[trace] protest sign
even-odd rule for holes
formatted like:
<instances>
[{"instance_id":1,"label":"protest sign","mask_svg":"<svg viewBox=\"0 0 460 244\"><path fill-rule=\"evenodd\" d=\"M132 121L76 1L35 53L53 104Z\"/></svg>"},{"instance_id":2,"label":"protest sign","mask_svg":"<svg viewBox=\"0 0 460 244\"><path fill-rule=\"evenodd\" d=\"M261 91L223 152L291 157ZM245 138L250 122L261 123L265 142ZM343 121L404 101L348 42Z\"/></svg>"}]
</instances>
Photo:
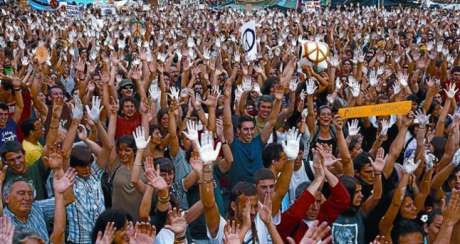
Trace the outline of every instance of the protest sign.
<instances>
[{"instance_id":1,"label":"protest sign","mask_svg":"<svg viewBox=\"0 0 460 244\"><path fill-rule=\"evenodd\" d=\"M361 106L354 107L344 108L339 109L338 113L341 117L345 119L350 118L357 118L373 116L403 115L406 114L411 110L412 102L410 101L404 101L400 102L396 102L381 104Z\"/></svg>"},{"instance_id":2,"label":"protest sign","mask_svg":"<svg viewBox=\"0 0 460 244\"><path fill-rule=\"evenodd\" d=\"M66 13L68 17L79 17L81 14L81 8L83 8L79 5L71 5L67 4L66 7Z\"/></svg>"},{"instance_id":3,"label":"protest sign","mask_svg":"<svg viewBox=\"0 0 460 244\"><path fill-rule=\"evenodd\" d=\"M241 34L241 42L246 56L246 60L248 61L252 61L257 59L257 50L256 35L256 31L255 26L256 24L254 20L247 22L242 26L240 30Z\"/></svg>"}]
</instances>

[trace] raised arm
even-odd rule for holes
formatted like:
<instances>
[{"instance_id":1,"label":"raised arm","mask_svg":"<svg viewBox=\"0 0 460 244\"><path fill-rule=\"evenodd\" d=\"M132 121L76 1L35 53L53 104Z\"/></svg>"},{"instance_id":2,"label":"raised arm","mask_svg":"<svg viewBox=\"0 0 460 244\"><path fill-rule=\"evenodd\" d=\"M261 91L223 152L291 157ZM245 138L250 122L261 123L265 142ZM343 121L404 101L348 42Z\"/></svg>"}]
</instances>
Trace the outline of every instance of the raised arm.
<instances>
[{"instance_id":1,"label":"raised arm","mask_svg":"<svg viewBox=\"0 0 460 244\"><path fill-rule=\"evenodd\" d=\"M379 225L379 230L380 234L388 237L391 236L391 232L393 227L393 223L398 213L402 203L402 201L405 195L406 187L408 183L409 178L409 174L404 173L397 188L396 188L390 205L382 219L380 220Z\"/></svg>"},{"instance_id":2,"label":"raised arm","mask_svg":"<svg viewBox=\"0 0 460 244\"><path fill-rule=\"evenodd\" d=\"M278 85L275 89L274 94L275 99L271 113L268 120L265 125L265 126L260 133L261 141L265 144L268 140L269 139L274 127L281 108L281 101L284 95L284 88Z\"/></svg>"},{"instance_id":3,"label":"raised arm","mask_svg":"<svg viewBox=\"0 0 460 244\"><path fill-rule=\"evenodd\" d=\"M51 243L65 243L66 216L65 205L64 192L72 186L75 180L77 173L73 168L69 168L62 177L58 178L56 176L53 180L53 186L55 198L55 207L54 218L53 231L50 237Z\"/></svg>"},{"instance_id":4,"label":"raised arm","mask_svg":"<svg viewBox=\"0 0 460 244\"><path fill-rule=\"evenodd\" d=\"M348 147L343 131L343 120L339 117L341 116L336 115L335 119L336 135L338 149L342 164L343 164L343 174L347 176L353 177L354 175L354 168L353 163Z\"/></svg>"},{"instance_id":5,"label":"raised arm","mask_svg":"<svg viewBox=\"0 0 460 244\"><path fill-rule=\"evenodd\" d=\"M372 193L368 199L364 202L362 206L362 210L366 215L373 210L380 200L382 195L382 172L385 166L384 149L379 147L375 161L370 158L368 159L370 160L375 172L374 174L375 174L373 185L373 189Z\"/></svg>"},{"instance_id":6,"label":"raised arm","mask_svg":"<svg viewBox=\"0 0 460 244\"><path fill-rule=\"evenodd\" d=\"M389 153L386 159L386 163L383 172L383 176L388 179L393 171L394 167L394 162L396 161L404 147L404 143L407 131L412 121L411 119L405 116L400 116L399 119L401 120L399 130L397 135L390 147L389 152Z\"/></svg>"},{"instance_id":7,"label":"raised arm","mask_svg":"<svg viewBox=\"0 0 460 244\"><path fill-rule=\"evenodd\" d=\"M233 141L234 137L234 133L232 120L231 99L231 91L232 87L231 86L231 82L229 85L228 81L225 85L224 92L224 100L223 121L223 125L224 129L223 130L224 136L227 142L227 143L231 144Z\"/></svg>"},{"instance_id":8,"label":"raised arm","mask_svg":"<svg viewBox=\"0 0 460 244\"><path fill-rule=\"evenodd\" d=\"M434 242L432 243L436 244L453 243L458 243L460 235L458 232L454 231L454 229L458 231L457 227L459 223L460 217L460 191L454 190L449 201L447 208L443 214L443 222L438 233Z\"/></svg>"}]
</instances>

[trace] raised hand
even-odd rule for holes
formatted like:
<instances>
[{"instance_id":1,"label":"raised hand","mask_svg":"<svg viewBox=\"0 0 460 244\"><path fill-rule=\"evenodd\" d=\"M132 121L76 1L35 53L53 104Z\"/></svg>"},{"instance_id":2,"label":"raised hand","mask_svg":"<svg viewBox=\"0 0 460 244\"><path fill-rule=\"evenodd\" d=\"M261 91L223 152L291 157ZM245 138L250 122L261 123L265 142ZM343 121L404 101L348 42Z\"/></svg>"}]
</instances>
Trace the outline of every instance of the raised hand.
<instances>
[{"instance_id":1,"label":"raised hand","mask_svg":"<svg viewBox=\"0 0 460 244\"><path fill-rule=\"evenodd\" d=\"M48 164L51 169L61 168L63 164L64 156L63 158L64 153L61 149L59 144L53 144L55 145L50 145L46 146L43 153L43 157L44 161Z\"/></svg>"},{"instance_id":2,"label":"raised hand","mask_svg":"<svg viewBox=\"0 0 460 244\"><path fill-rule=\"evenodd\" d=\"M132 133L138 150L145 149L147 146L151 138L150 135L146 140L146 134L144 129L142 126L138 126L140 127L137 127L133 133Z\"/></svg>"},{"instance_id":3,"label":"raised hand","mask_svg":"<svg viewBox=\"0 0 460 244\"><path fill-rule=\"evenodd\" d=\"M75 181L75 176L76 178L77 174L76 170L72 168L68 168L64 175L60 178L58 179L57 177L53 178L53 188L55 193L63 194L67 189L73 185Z\"/></svg>"},{"instance_id":4,"label":"raised hand","mask_svg":"<svg viewBox=\"0 0 460 244\"><path fill-rule=\"evenodd\" d=\"M171 230L172 231L177 235L175 236L184 236L187 228L187 222L184 216L184 212L180 211L180 209L174 208L173 209L168 211L168 220L169 224L165 225L164 227Z\"/></svg>"},{"instance_id":5,"label":"raised hand","mask_svg":"<svg viewBox=\"0 0 460 244\"><path fill-rule=\"evenodd\" d=\"M354 77L350 76L348 78L348 86L350 87L351 91L353 97L358 97L360 93L360 85L359 83Z\"/></svg>"},{"instance_id":6,"label":"raised hand","mask_svg":"<svg viewBox=\"0 0 460 244\"><path fill-rule=\"evenodd\" d=\"M5 216L0 216L0 243L8 244L12 244L13 242L13 238L15 227L9 217Z\"/></svg>"},{"instance_id":7,"label":"raised hand","mask_svg":"<svg viewBox=\"0 0 460 244\"><path fill-rule=\"evenodd\" d=\"M74 104L71 104L72 118L74 120L81 121L81 120L83 117L83 105L79 97L80 96L75 96L74 100Z\"/></svg>"},{"instance_id":8,"label":"raised hand","mask_svg":"<svg viewBox=\"0 0 460 244\"><path fill-rule=\"evenodd\" d=\"M377 154L375 160L371 160L373 159L369 157L369 159L371 163L372 166L376 172L381 173L383 170L386 163L386 159L385 155L384 150L383 148L379 148L377 152Z\"/></svg>"},{"instance_id":9,"label":"raised hand","mask_svg":"<svg viewBox=\"0 0 460 244\"><path fill-rule=\"evenodd\" d=\"M199 142L198 138L198 134L196 122L191 120L187 120L186 124L187 128L187 132L183 131L182 133L191 141L198 144Z\"/></svg>"},{"instance_id":10,"label":"raised hand","mask_svg":"<svg viewBox=\"0 0 460 244\"><path fill-rule=\"evenodd\" d=\"M382 136L386 136L388 132L388 130L390 127L389 121L385 119L382 119L381 122L381 128L380 135Z\"/></svg>"},{"instance_id":11,"label":"raised hand","mask_svg":"<svg viewBox=\"0 0 460 244\"><path fill-rule=\"evenodd\" d=\"M405 159L403 163L403 167L404 171L408 174L411 174L415 172L415 171L418 167L421 161L419 159L416 164L415 161L414 163L415 159L412 155L411 157Z\"/></svg>"},{"instance_id":12,"label":"raised hand","mask_svg":"<svg viewBox=\"0 0 460 244\"><path fill-rule=\"evenodd\" d=\"M309 79L306 85L306 90L308 95L310 96L314 95L314 94L317 89L318 88L313 79Z\"/></svg>"},{"instance_id":13,"label":"raised hand","mask_svg":"<svg viewBox=\"0 0 460 244\"><path fill-rule=\"evenodd\" d=\"M420 127L421 128L425 128L428 123L429 123L429 119L431 115L427 115L421 110L419 110L415 112L415 116L414 123L417 123Z\"/></svg>"},{"instance_id":14,"label":"raised hand","mask_svg":"<svg viewBox=\"0 0 460 244\"><path fill-rule=\"evenodd\" d=\"M96 240L96 244L111 244L113 240L116 229L115 224L114 222L108 222L105 229L103 233L100 231L98 232Z\"/></svg>"},{"instance_id":15,"label":"raised hand","mask_svg":"<svg viewBox=\"0 0 460 244\"><path fill-rule=\"evenodd\" d=\"M326 144L320 144L316 146L316 150L320 155L323 160L324 164L324 166L331 166L340 161L341 161L341 159L337 159L332 153L332 149Z\"/></svg>"},{"instance_id":16,"label":"raised hand","mask_svg":"<svg viewBox=\"0 0 460 244\"><path fill-rule=\"evenodd\" d=\"M375 87L378 83L377 74L375 70L371 70L369 73L369 77L368 78L370 86Z\"/></svg>"},{"instance_id":17,"label":"raised hand","mask_svg":"<svg viewBox=\"0 0 460 244\"><path fill-rule=\"evenodd\" d=\"M360 131L359 120L355 119L351 121L351 123L349 122L347 123L348 127L349 136L353 136L358 135L359 131Z\"/></svg>"},{"instance_id":18,"label":"raised hand","mask_svg":"<svg viewBox=\"0 0 460 244\"><path fill-rule=\"evenodd\" d=\"M170 93L167 95L169 95L171 99L176 100L174 101L179 102L179 91L176 87L172 86L170 89Z\"/></svg>"},{"instance_id":19,"label":"raised hand","mask_svg":"<svg viewBox=\"0 0 460 244\"><path fill-rule=\"evenodd\" d=\"M205 131L201 136L201 142L199 146L199 152L201 160L206 164L209 164L216 160L221 148L221 142L219 142L215 148L214 150L214 141L212 133L208 131Z\"/></svg>"},{"instance_id":20,"label":"raised hand","mask_svg":"<svg viewBox=\"0 0 460 244\"><path fill-rule=\"evenodd\" d=\"M0 187L1 187L6 177L6 174L8 166L6 164L4 165L3 166L0 171Z\"/></svg>"},{"instance_id":21,"label":"raised hand","mask_svg":"<svg viewBox=\"0 0 460 244\"><path fill-rule=\"evenodd\" d=\"M455 96L458 91L458 89L456 89L456 85L455 83L451 83L450 85L449 83L448 90L444 89L444 92L445 90L447 96L451 99L455 97Z\"/></svg>"},{"instance_id":22,"label":"raised hand","mask_svg":"<svg viewBox=\"0 0 460 244\"><path fill-rule=\"evenodd\" d=\"M289 89L291 92L295 92L299 83L300 82L296 79L294 79L290 81L289 85Z\"/></svg>"},{"instance_id":23,"label":"raised hand","mask_svg":"<svg viewBox=\"0 0 460 244\"><path fill-rule=\"evenodd\" d=\"M408 86L408 74L402 73L398 73L397 76L398 80L401 85L401 86L406 87Z\"/></svg>"},{"instance_id":24,"label":"raised hand","mask_svg":"<svg viewBox=\"0 0 460 244\"><path fill-rule=\"evenodd\" d=\"M341 89L342 87L342 83L340 79L340 78L337 77L335 81L335 89L336 91Z\"/></svg>"},{"instance_id":25,"label":"raised hand","mask_svg":"<svg viewBox=\"0 0 460 244\"><path fill-rule=\"evenodd\" d=\"M329 60L330 65L333 67L337 68L339 65L339 59L337 55L333 55L335 56L331 56Z\"/></svg>"},{"instance_id":26,"label":"raised hand","mask_svg":"<svg viewBox=\"0 0 460 244\"><path fill-rule=\"evenodd\" d=\"M398 82L394 82L392 86L394 94L396 95L400 93L401 91L401 87L399 83Z\"/></svg>"},{"instance_id":27,"label":"raised hand","mask_svg":"<svg viewBox=\"0 0 460 244\"><path fill-rule=\"evenodd\" d=\"M301 135L298 130L297 128L293 127L288 132L287 136L287 140L283 143L281 144L284 152L289 160L295 160L297 157L299 152L299 148Z\"/></svg>"},{"instance_id":28,"label":"raised hand","mask_svg":"<svg viewBox=\"0 0 460 244\"><path fill-rule=\"evenodd\" d=\"M224 228L224 243L227 244L241 244L242 242L240 239L240 228L239 224L237 224L235 220L230 220L232 221L228 221Z\"/></svg>"},{"instance_id":29,"label":"raised hand","mask_svg":"<svg viewBox=\"0 0 460 244\"><path fill-rule=\"evenodd\" d=\"M150 99L155 102L158 102L161 96L161 91L157 84L151 84L149 88L149 91Z\"/></svg>"},{"instance_id":30,"label":"raised hand","mask_svg":"<svg viewBox=\"0 0 460 244\"><path fill-rule=\"evenodd\" d=\"M86 110L89 117L92 121L96 123L99 121L100 115L101 112L104 106L101 106L101 99L97 96L93 96L92 99L92 105L91 110L87 104L86 106Z\"/></svg>"},{"instance_id":31,"label":"raised hand","mask_svg":"<svg viewBox=\"0 0 460 244\"><path fill-rule=\"evenodd\" d=\"M438 160L435 155L434 155L430 153L425 152L425 161L426 169L428 170L432 169L436 161Z\"/></svg>"},{"instance_id":32,"label":"raised hand","mask_svg":"<svg viewBox=\"0 0 460 244\"><path fill-rule=\"evenodd\" d=\"M267 193L266 193L264 197L264 202L263 204L259 202L258 203L259 207L258 210L259 215L261 219L264 223L265 225L269 225L272 220L272 202L271 195Z\"/></svg>"},{"instance_id":33,"label":"raised hand","mask_svg":"<svg viewBox=\"0 0 460 244\"><path fill-rule=\"evenodd\" d=\"M244 92L248 92L252 90L253 86L252 88L252 81L251 77L247 76L246 75L243 79L242 84L242 88Z\"/></svg>"},{"instance_id":34,"label":"raised hand","mask_svg":"<svg viewBox=\"0 0 460 244\"><path fill-rule=\"evenodd\" d=\"M299 244L310 244L327 243L331 243L332 241L332 237L330 233L330 228L326 222L321 223L318 227L318 222L316 219L309 227L307 232L304 235ZM295 242L291 237L287 237L288 241L291 244L295 244Z\"/></svg>"},{"instance_id":35,"label":"raised hand","mask_svg":"<svg viewBox=\"0 0 460 244\"><path fill-rule=\"evenodd\" d=\"M447 219L443 221L448 221L448 223L455 224L460 220L460 191L456 189L452 190L452 194L444 214L443 214L445 217Z\"/></svg>"},{"instance_id":36,"label":"raised hand","mask_svg":"<svg viewBox=\"0 0 460 244\"><path fill-rule=\"evenodd\" d=\"M156 233L156 229L155 226L145 222L137 222L134 228L133 227L131 222L129 228L131 228L132 229L128 232L129 240L129 244L150 244L154 243Z\"/></svg>"},{"instance_id":37,"label":"raised hand","mask_svg":"<svg viewBox=\"0 0 460 244\"><path fill-rule=\"evenodd\" d=\"M158 164L155 171L153 168L146 167L147 171L146 169L145 175L148 181L149 185L158 190L168 190L168 188L169 188L167 183L164 179L160 174L160 168Z\"/></svg>"}]
</instances>

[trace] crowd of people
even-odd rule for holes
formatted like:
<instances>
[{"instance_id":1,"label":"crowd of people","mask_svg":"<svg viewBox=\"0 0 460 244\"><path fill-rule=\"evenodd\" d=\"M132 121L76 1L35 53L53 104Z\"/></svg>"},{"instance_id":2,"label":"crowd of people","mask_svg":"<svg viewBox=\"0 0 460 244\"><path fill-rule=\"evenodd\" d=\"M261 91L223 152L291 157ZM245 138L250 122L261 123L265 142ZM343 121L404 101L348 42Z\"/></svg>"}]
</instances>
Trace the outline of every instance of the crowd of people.
<instances>
[{"instance_id":1,"label":"crowd of people","mask_svg":"<svg viewBox=\"0 0 460 244\"><path fill-rule=\"evenodd\" d=\"M460 97L460 12L403 8L347 7L306 12L274 9L240 11L177 5L123 8L115 15L102 16L98 9L88 8L78 16L67 17L65 11L39 12L20 8L12 3L0 9L0 194L0 243L161 243L340 243L460 243L460 111L457 107ZM396 102L411 101L411 110L408 114L346 119L337 114L339 108ZM249 62L242 48L240 27L249 20L256 20L257 58ZM299 55L305 40L326 43L329 48L327 61L318 63Z\"/></svg>"}]
</instances>

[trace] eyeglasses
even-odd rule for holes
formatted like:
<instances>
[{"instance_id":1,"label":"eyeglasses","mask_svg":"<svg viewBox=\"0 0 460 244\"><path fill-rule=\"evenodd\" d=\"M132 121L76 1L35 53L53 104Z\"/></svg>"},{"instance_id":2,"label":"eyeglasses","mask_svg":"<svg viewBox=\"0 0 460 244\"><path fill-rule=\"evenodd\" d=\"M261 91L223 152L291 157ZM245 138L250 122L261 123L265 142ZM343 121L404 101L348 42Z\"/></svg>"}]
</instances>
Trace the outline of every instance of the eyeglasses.
<instances>
[{"instance_id":1,"label":"eyeglasses","mask_svg":"<svg viewBox=\"0 0 460 244\"><path fill-rule=\"evenodd\" d=\"M133 90L133 86L129 85L125 86L123 86L122 89L126 89Z\"/></svg>"}]
</instances>

